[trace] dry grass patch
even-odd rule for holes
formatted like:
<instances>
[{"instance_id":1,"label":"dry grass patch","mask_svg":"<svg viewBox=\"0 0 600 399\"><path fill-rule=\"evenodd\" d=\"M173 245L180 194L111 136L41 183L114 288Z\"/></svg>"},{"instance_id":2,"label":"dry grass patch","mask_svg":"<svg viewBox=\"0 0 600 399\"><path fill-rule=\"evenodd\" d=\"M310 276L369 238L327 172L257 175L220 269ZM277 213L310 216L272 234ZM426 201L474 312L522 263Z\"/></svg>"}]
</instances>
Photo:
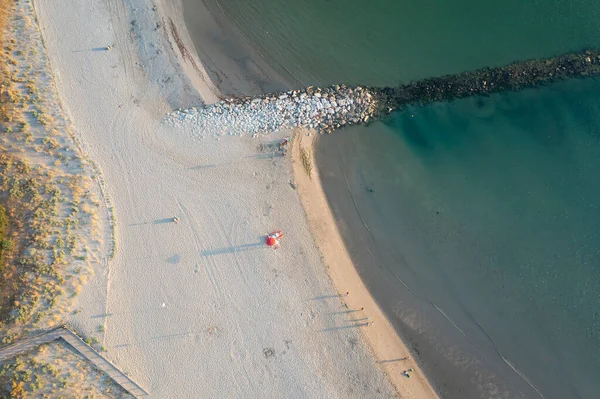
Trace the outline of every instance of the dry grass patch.
<instances>
[{"instance_id":1,"label":"dry grass patch","mask_svg":"<svg viewBox=\"0 0 600 399\"><path fill-rule=\"evenodd\" d=\"M30 353L20 355L0 365L0 397L23 398L128 398L132 397L105 374L96 368L61 341L55 341L38 347Z\"/></svg>"},{"instance_id":2,"label":"dry grass patch","mask_svg":"<svg viewBox=\"0 0 600 399\"><path fill-rule=\"evenodd\" d=\"M311 149L302 148L300 151L301 162L302 162L303 167L309 178L312 178L312 167L313 169L312 160L312 153Z\"/></svg>"}]
</instances>

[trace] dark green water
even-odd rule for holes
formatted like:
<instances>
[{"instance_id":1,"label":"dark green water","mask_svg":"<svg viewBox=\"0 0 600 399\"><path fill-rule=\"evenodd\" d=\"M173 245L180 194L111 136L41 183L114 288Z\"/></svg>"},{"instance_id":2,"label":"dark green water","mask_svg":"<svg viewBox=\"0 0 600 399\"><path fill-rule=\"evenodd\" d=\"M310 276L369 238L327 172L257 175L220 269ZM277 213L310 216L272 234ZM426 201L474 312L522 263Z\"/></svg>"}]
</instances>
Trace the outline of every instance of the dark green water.
<instances>
[{"instance_id":1,"label":"dark green water","mask_svg":"<svg viewBox=\"0 0 600 399\"><path fill-rule=\"evenodd\" d=\"M329 200L359 272L396 328L409 342L444 398L499 397L600 398L600 183L600 80L577 80L541 89L466 100L396 113L385 122L337 132L320 140L316 154ZM289 1L259 0L249 1L219 0L220 9L238 30L293 85L345 83L383 85L537 57L550 56L587 47L600 47L600 1L480 1L460 0L393 1L321 0Z\"/></svg>"}]
</instances>

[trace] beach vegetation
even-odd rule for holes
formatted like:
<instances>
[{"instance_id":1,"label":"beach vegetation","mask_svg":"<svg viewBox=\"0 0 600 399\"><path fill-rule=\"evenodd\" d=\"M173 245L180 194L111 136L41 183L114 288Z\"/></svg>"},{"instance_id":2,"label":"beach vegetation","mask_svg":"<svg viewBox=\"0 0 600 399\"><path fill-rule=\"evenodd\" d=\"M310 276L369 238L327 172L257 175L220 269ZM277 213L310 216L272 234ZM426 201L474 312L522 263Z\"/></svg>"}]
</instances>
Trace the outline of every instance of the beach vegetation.
<instances>
[{"instance_id":1,"label":"beach vegetation","mask_svg":"<svg viewBox=\"0 0 600 399\"><path fill-rule=\"evenodd\" d=\"M70 133L68 121L62 113L45 57L35 57L44 52L31 2L18 3L13 0L0 0L0 47L5 50L0 52L0 343L10 344L30 333L63 324L67 315L79 313L80 309L71 312L73 300L93 272L92 263L98 260L97 252L102 248L99 236L97 208L101 203L96 192L88 188L96 182L90 178L92 171L98 172L91 161L84 159L79 150L77 139ZM47 357L58 352L44 345L37 351L0 363L0 397L58 397L59 392L63 397L127 397L116 387L110 387L109 394L104 391L110 385L98 371L91 368L83 373L72 373L84 367L74 367L75 360L64 366ZM88 390L84 392L79 389L83 374L98 377L100 390ZM89 343L104 351L97 338L91 338ZM56 357L62 361L71 355L67 354Z\"/></svg>"},{"instance_id":2,"label":"beach vegetation","mask_svg":"<svg viewBox=\"0 0 600 399\"><path fill-rule=\"evenodd\" d=\"M310 149L302 148L300 151L301 162L303 167L309 178L312 178L312 154Z\"/></svg>"},{"instance_id":3,"label":"beach vegetation","mask_svg":"<svg viewBox=\"0 0 600 399\"><path fill-rule=\"evenodd\" d=\"M86 397L131 398L131 396L104 373L68 346L60 341L56 341L40 346L28 353L18 355L0 364L0 398L31 398Z\"/></svg>"},{"instance_id":4,"label":"beach vegetation","mask_svg":"<svg viewBox=\"0 0 600 399\"><path fill-rule=\"evenodd\" d=\"M68 206L68 199L86 200L82 197L83 190L78 188L71 199L68 181L73 187L82 180L78 178L63 178L59 188L59 178L44 167L32 167L26 160L4 152L0 149L0 232L0 331L8 332L11 326L24 326L30 323L39 324L47 315L52 315L53 322L60 322L62 318L54 316L61 309L60 305L65 292L64 286L68 281L73 287L68 291L77 294L80 290L79 286L86 280L80 279L72 280L65 278L67 265L78 256L84 260L86 255L80 245L78 230L80 214L78 207L74 205ZM49 138L46 144L55 145L55 139ZM90 201L86 201L87 207L91 206ZM51 308L56 310L48 313Z\"/></svg>"}]
</instances>

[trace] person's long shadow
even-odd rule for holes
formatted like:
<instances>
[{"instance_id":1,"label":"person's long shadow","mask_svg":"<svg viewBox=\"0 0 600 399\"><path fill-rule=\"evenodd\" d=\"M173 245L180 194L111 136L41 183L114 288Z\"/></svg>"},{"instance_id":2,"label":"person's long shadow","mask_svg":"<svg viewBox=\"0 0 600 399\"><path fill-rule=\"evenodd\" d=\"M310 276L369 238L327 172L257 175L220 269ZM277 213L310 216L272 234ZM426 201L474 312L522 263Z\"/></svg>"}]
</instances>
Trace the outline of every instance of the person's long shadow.
<instances>
[{"instance_id":1,"label":"person's long shadow","mask_svg":"<svg viewBox=\"0 0 600 399\"><path fill-rule=\"evenodd\" d=\"M170 223L174 223L174 220L172 216L171 218L161 219L154 220L152 223L155 224L161 224Z\"/></svg>"},{"instance_id":2,"label":"person's long shadow","mask_svg":"<svg viewBox=\"0 0 600 399\"><path fill-rule=\"evenodd\" d=\"M334 298L340 298L344 296L340 294L335 294L333 295L324 295L311 298L311 300L322 300Z\"/></svg>"},{"instance_id":3,"label":"person's long shadow","mask_svg":"<svg viewBox=\"0 0 600 399\"><path fill-rule=\"evenodd\" d=\"M263 239L260 241L255 243L243 244L242 245L226 247L213 249L209 249L200 251L200 256L209 256L240 252L259 249L262 248L267 248L267 246Z\"/></svg>"},{"instance_id":4,"label":"person's long shadow","mask_svg":"<svg viewBox=\"0 0 600 399\"><path fill-rule=\"evenodd\" d=\"M189 170L198 170L214 168L218 166L217 164L206 164L202 165L199 165L187 168Z\"/></svg>"},{"instance_id":5,"label":"person's long shadow","mask_svg":"<svg viewBox=\"0 0 600 399\"><path fill-rule=\"evenodd\" d=\"M408 357L398 358L386 360L377 361L376 363L382 364L395 362L407 360L411 357L406 356Z\"/></svg>"},{"instance_id":6,"label":"person's long shadow","mask_svg":"<svg viewBox=\"0 0 600 399\"><path fill-rule=\"evenodd\" d=\"M283 154L280 152L269 152L271 153L266 153L249 156L246 156L245 159L271 159L279 157L283 157Z\"/></svg>"},{"instance_id":7,"label":"person's long shadow","mask_svg":"<svg viewBox=\"0 0 600 399\"><path fill-rule=\"evenodd\" d=\"M364 327L368 325L368 323L361 323L359 324L355 324L340 326L322 329L318 331L322 332L327 332L340 330L354 328Z\"/></svg>"},{"instance_id":8,"label":"person's long shadow","mask_svg":"<svg viewBox=\"0 0 600 399\"><path fill-rule=\"evenodd\" d=\"M102 47L97 47L89 49L85 49L75 50L71 51L74 53L87 52L94 52L105 51L109 51L109 48L106 46Z\"/></svg>"},{"instance_id":9,"label":"person's long shadow","mask_svg":"<svg viewBox=\"0 0 600 399\"><path fill-rule=\"evenodd\" d=\"M137 226L153 224L158 224L175 223L173 217L169 218L161 219L157 219L152 221L128 224L128 226Z\"/></svg>"}]
</instances>

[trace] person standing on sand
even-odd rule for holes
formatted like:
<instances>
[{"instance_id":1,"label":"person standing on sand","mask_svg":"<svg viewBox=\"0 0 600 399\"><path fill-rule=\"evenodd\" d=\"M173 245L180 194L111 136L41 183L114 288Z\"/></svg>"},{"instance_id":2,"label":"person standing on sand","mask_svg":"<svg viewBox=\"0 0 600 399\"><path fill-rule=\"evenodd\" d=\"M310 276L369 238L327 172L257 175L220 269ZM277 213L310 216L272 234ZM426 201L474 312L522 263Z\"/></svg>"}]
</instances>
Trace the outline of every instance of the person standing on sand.
<instances>
[{"instance_id":1,"label":"person standing on sand","mask_svg":"<svg viewBox=\"0 0 600 399\"><path fill-rule=\"evenodd\" d=\"M289 143L289 139L288 138L284 138L279 144L279 149L283 157L285 157L287 152L287 144Z\"/></svg>"}]
</instances>

